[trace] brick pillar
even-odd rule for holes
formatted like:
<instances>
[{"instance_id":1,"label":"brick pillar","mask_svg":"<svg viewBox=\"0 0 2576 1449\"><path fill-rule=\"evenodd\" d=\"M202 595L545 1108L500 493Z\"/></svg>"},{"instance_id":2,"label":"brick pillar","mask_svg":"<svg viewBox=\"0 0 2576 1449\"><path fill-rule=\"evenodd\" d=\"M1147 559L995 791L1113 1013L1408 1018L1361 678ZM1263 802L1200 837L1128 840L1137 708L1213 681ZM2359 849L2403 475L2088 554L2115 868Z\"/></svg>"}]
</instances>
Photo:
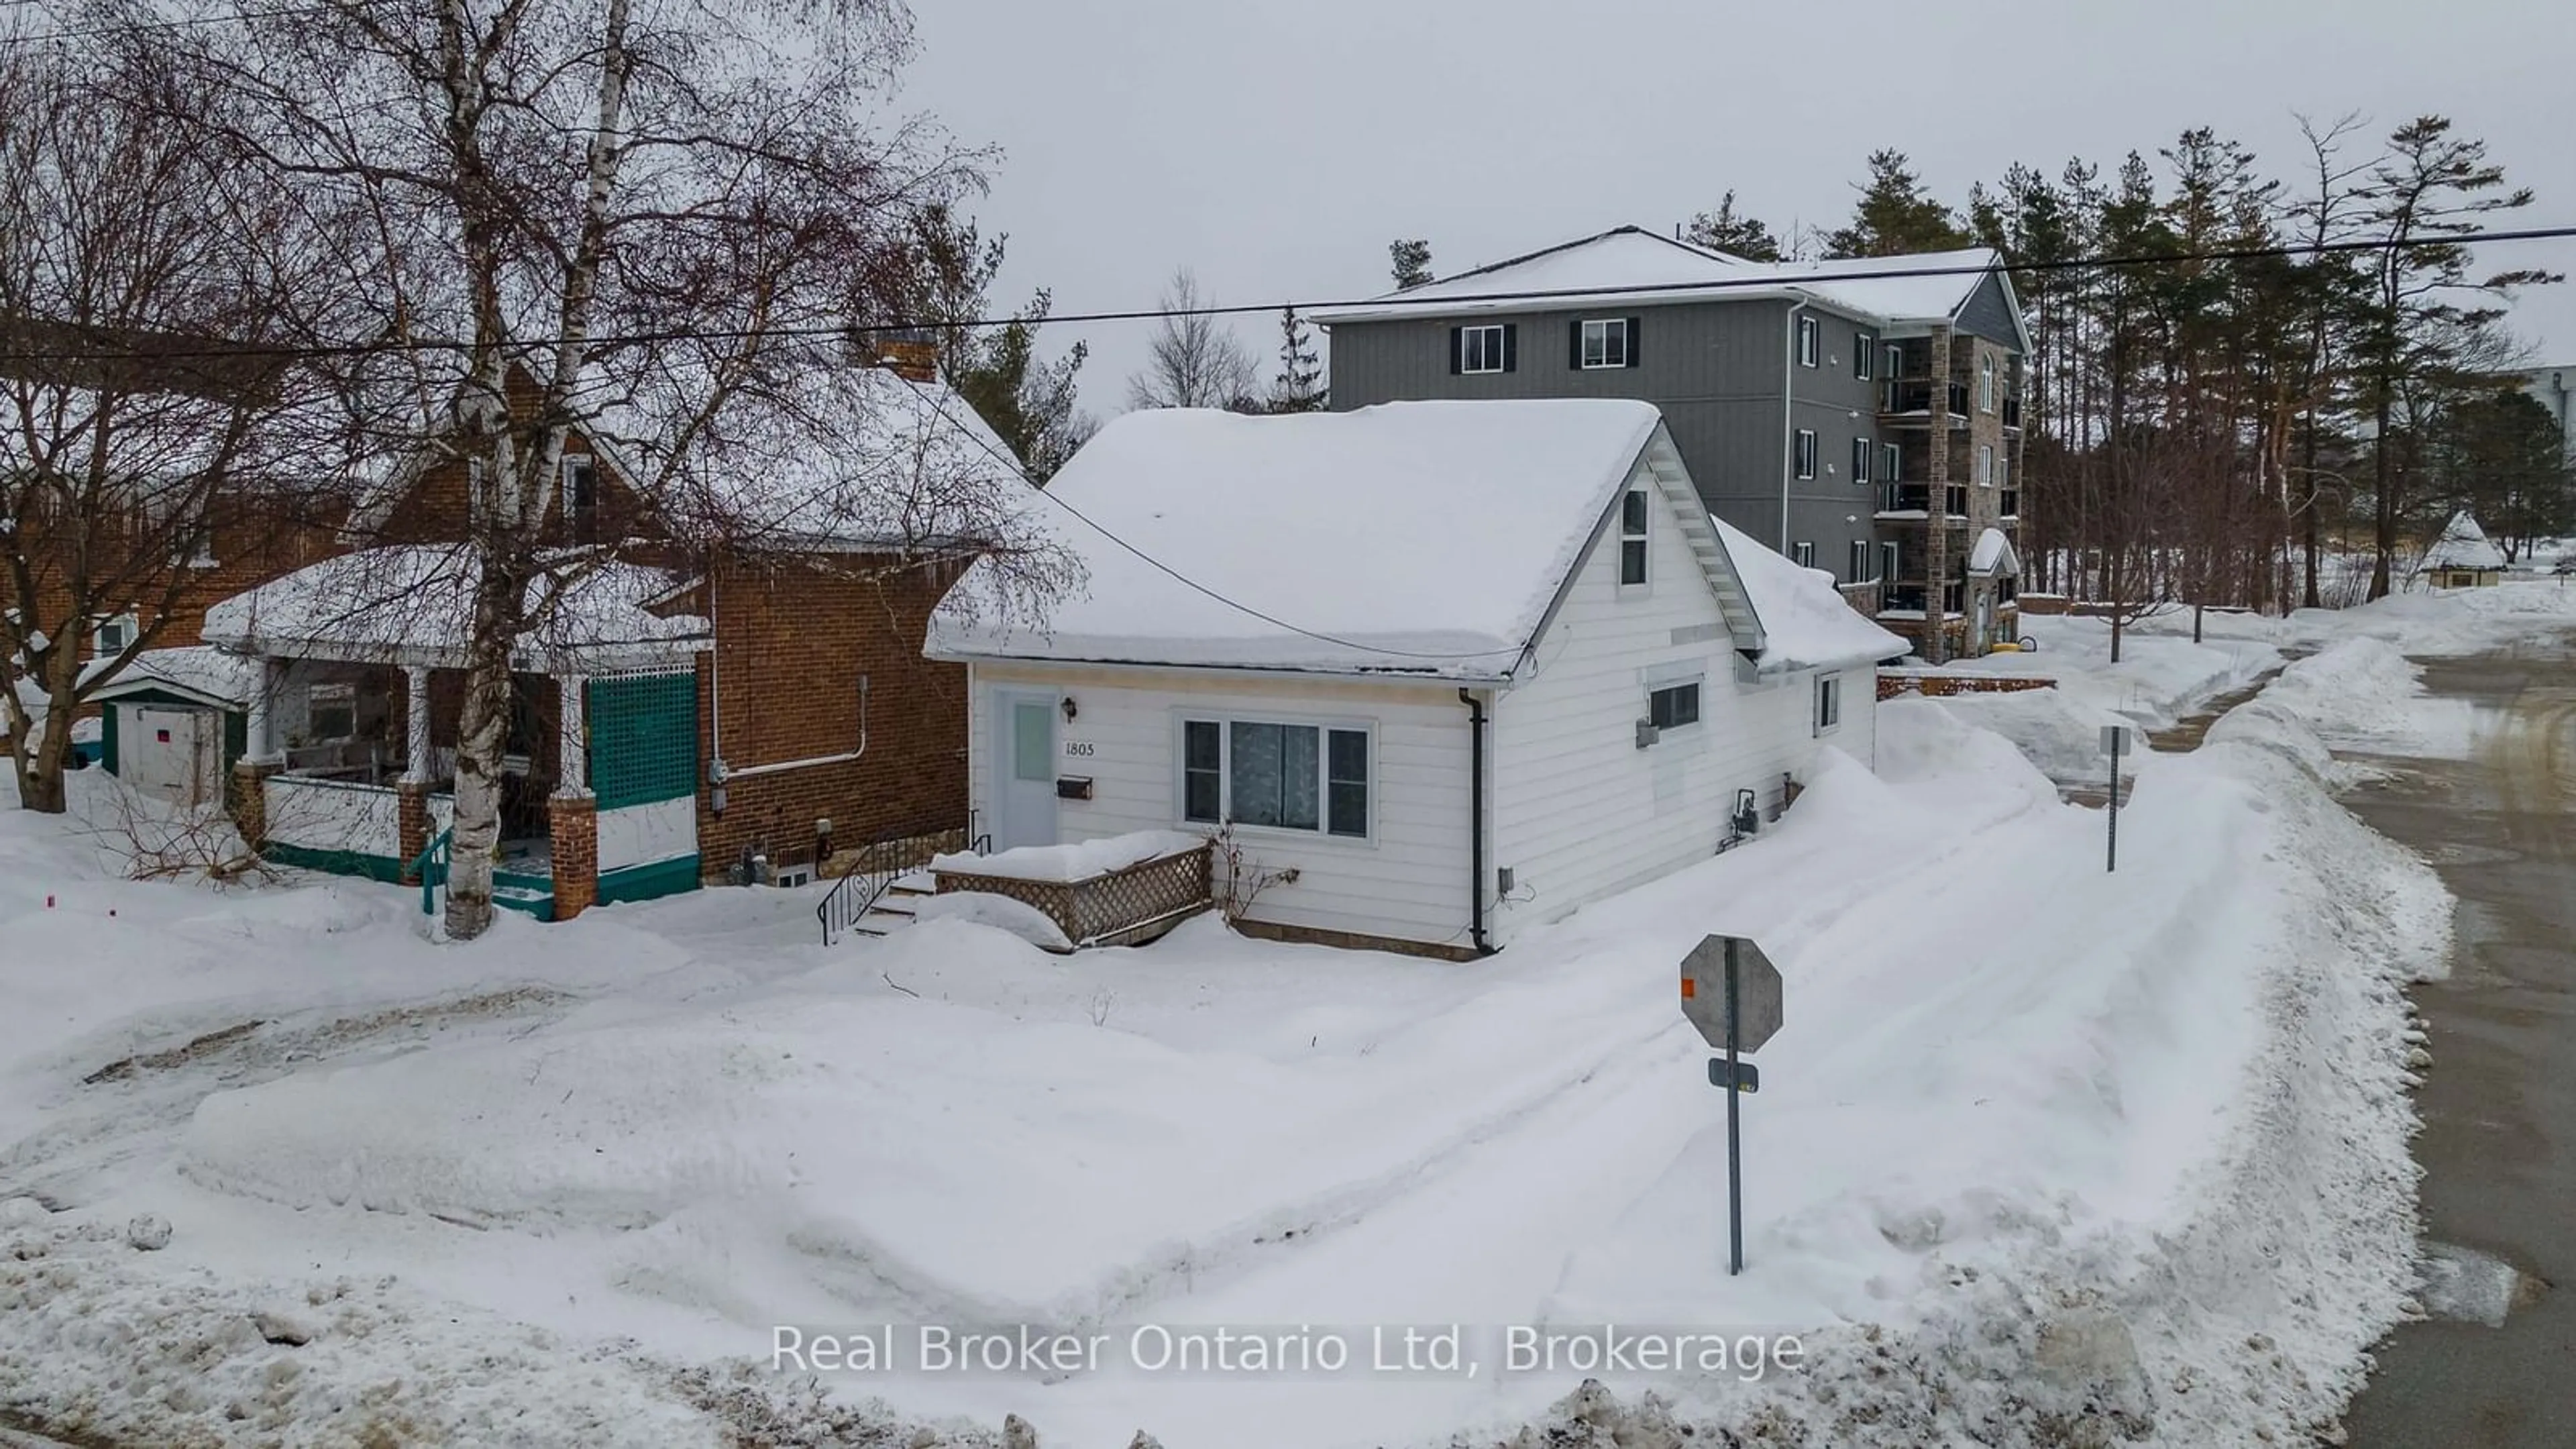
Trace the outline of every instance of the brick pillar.
<instances>
[{"instance_id":1,"label":"brick pillar","mask_svg":"<svg viewBox=\"0 0 2576 1449\"><path fill-rule=\"evenodd\" d=\"M398 807L398 857L401 867L400 881L405 884L418 884L418 878L412 864L426 848L432 835L428 805L430 786L426 780L403 779L396 784Z\"/></svg>"},{"instance_id":2,"label":"brick pillar","mask_svg":"<svg viewBox=\"0 0 2576 1449\"><path fill-rule=\"evenodd\" d=\"M593 796L558 794L549 799L550 846L553 876L554 919L561 921L573 918L596 902L598 885L596 800Z\"/></svg>"},{"instance_id":3,"label":"brick pillar","mask_svg":"<svg viewBox=\"0 0 2576 1449\"><path fill-rule=\"evenodd\" d=\"M274 759L245 758L235 761L231 777L229 805L232 818L244 841L256 852L267 845L266 830L264 781L282 770L282 762Z\"/></svg>"}]
</instances>

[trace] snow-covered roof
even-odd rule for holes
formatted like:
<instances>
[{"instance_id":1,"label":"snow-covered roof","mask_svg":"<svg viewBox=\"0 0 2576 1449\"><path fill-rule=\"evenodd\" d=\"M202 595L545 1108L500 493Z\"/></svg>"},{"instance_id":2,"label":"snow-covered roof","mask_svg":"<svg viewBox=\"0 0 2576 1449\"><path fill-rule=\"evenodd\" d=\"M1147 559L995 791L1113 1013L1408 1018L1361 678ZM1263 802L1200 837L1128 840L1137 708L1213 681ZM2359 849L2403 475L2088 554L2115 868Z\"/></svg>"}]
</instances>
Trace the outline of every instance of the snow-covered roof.
<instances>
[{"instance_id":1,"label":"snow-covered roof","mask_svg":"<svg viewBox=\"0 0 2576 1449\"><path fill-rule=\"evenodd\" d=\"M2469 511L2461 510L2452 516L2440 537L2426 555L2422 565L2427 568L2472 571L2503 570L2506 566L2504 555L2490 540Z\"/></svg>"},{"instance_id":2,"label":"snow-covered roof","mask_svg":"<svg viewBox=\"0 0 2576 1449\"><path fill-rule=\"evenodd\" d=\"M1764 644L1756 662L1763 673L1845 666L1903 655L1910 647L1905 640L1877 626L1846 603L1829 572L1800 566L1713 515L1711 520L1763 628Z\"/></svg>"},{"instance_id":3,"label":"snow-covered roof","mask_svg":"<svg viewBox=\"0 0 2576 1449\"><path fill-rule=\"evenodd\" d=\"M1765 296L1805 299L1895 324L1955 319L1986 276L2003 266L2001 254L1984 248L1893 257L1763 264L1683 243L1634 227L1624 227L1349 306L1315 309L1313 319L1324 323L1532 308L1552 302L1627 305Z\"/></svg>"},{"instance_id":4,"label":"snow-covered roof","mask_svg":"<svg viewBox=\"0 0 2576 1449\"><path fill-rule=\"evenodd\" d=\"M1055 604L1044 633L987 623L974 606L979 562L933 616L929 646L938 657L1028 658L1346 673L1407 673L1493 680L1511 677L1640 456L1657 444L1657 473L1685 492L1689 483L1650 403L1610 399L1392 403L1350 412L1258 417L1206 410L1141 410L1110 422L1049 483L1043 520L1089 574L1088 595ZM1747 619L1747 647L1759 648L1759 629ZM1711 580L1724 599L1732 578Z\"/></svg>"},{"instance_id":5,"label":"snow-covered roof","mask_svg":"<svg viewBox=\"0 0 2576 1449\"><path fill-rule=\"evenodd\" d=\"M741 390L712 423L691 436L666 508L679 523L752 547L800 549L935 548L989 541L1019 520L1030 486L1012 449L945 382L908 380L889 368L810 363L792 365ZM658 471L673 440L702 402L707 382L668 379L603 406L590 435L630 477Z\"/></svg>"},{"instance_id":6,"label":"snow-covered roof","mask_svg":"<svg viewBox=\"0 0 2576 1449\"><path fill-rule=\"evenodd\" d=\"M1990 527L1983 530L1972 545L1967 562L1968 572L1980 575L1992 575L1998 572L2017 577L2020 572L2020 560L2007 535L1999 529Z\"/></svg>"},{"instance_id":7,"label":"snow-covered roof","mask_svg":"<svg viewBox=\"0 0 2576 1449\"><path fill-rule=\"evenodd\" d=\"M88 697L94 701L104 701L142 692L159 691L173 693L206 704L230 708L245 707L260 686L258 665L250 658L205 646L185 646L142 651ZM113 659L92 660L83 672L93 675L104 671Z\"/></svg>"},{"instance_id":8,"label":"snow-covered roof","mask_svg":"<svg viewBox=\"0 0 2576 1449\"><path fill-rule=\"evenodd\" d=\"M464 544L383 547L324 560L220 602L208 609L201 636L219 648L262 655L454 666L462 663L481 563L475 552ZM526 597L538 624L518 641L513 658L527 669L606 669L668 662L708 647L708 623L702 617L648 613L645 602L669 593L671 577L658 570L569 554L546 561Z\"/></svg>"}]
</instances>

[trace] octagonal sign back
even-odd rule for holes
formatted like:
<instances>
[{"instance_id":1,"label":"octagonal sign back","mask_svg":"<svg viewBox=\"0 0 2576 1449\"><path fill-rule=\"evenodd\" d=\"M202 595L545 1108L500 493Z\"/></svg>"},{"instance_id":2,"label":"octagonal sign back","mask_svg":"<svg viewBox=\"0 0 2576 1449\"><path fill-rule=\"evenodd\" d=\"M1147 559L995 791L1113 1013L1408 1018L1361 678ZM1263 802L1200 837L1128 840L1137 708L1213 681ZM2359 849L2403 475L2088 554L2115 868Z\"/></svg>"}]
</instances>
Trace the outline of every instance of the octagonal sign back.
<instances>
[{"instance_id":1,"label":"octagonal sign back","mask_svg":"<svg viewBox=\"0 0 2576 1449\"><path fill-rule=\"evenodd\" d=\"M1783 1025L1783 979L1756 943L1748 938L1708 935L1683 958L1679 972L1683 1013L1711 1047L1723 1050L1727 1042L1726 960L1729 941L1734 944L1738 971L1737 1000L1740 1019L1737 1047L1741 1053L1755 1052Z\"/></svg>"}]
</instances>

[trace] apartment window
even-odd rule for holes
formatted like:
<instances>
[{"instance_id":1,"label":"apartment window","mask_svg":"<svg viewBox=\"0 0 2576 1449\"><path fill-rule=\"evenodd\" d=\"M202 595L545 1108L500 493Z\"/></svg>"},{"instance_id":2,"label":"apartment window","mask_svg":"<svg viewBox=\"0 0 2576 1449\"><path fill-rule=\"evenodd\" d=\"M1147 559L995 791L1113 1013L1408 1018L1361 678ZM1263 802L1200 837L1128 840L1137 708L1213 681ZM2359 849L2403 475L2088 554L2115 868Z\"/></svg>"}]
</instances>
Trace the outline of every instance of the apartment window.
<instances>
[{"instance_id":1,"label":"apartment window","mask_svg":"<svg viewBox=\"0 0 2576 1449\"><path fill-rule=\"evenodd\" d=\"M1996 362L1993 354L1982 354L1979 359L1979 401L1980 411L1991 414L1996 411Z\"/></svg>"},{"instance_id":2,"label":"apartment window","mask_svg":"<svg viewBox=\"0 0 2576 1449\"><path fill-rule=\"evenodd\" d=\"M1942 586L1942 611L1946 614L1958 614L1964 610L1964 582L1953 581Z\"/></svg>"},{"instance_id":3,"label":"apartment window","mask_svg":"<svg viewBox=\"0 0 2576 1449\"><path fill-rule=\"evenodd\" d=\"M1900 445L1892 442L1881 445L1881 459L1883 466L1883 481L1891 483L1900 481L1901 466L1900 468L1901 452Z\"/></svg>"},{"instance_id":4,"label":"apartment window","mask_svg":"<svg viewBox=\"0 0 2576 1449\"><path fill-rule=\"evenodd\" d=\"M1814 703L1814 731L1819 735L1831 732L1839 726L1840 676L1832 674L1820 674L1816 680Z\"/></svg>"},{"instance_id":5,"label":"apartment window","mask_svg":"<svg viewBox=\"0 0 2576 1449\"><path fill-rule=\"evenodd\" d=\"M1648 553L1650 509L1649 495L1644 489L1636 489L1626 493L1622 499L1620 545L1620 585L1625 586L1645 585L1648 581Z\"/></svg>"},{"instance_id":6,"label":"apartment window","mask_svg":"<svg viewBox=\"0 0 2576 1449\"><path fill-rule=\"evenodd\" d=\"M1847 582L1854 584L1869 582L1870 546L1868 541L1855 539L1848 543Z\"/></svg>"},{"instance_id":7,"label":"apartment window","mask_svg":"<svg viewBox=\"0 0 2576 1449\"><path fill-rule=\"evenodd\" d=\"M1976 480L1979 485L1991 487L1995 482L1995 455L1992 445L1979 445L1976 467Z\"/></svg>"},{"instance_id":8,"label":"apartment window","mask_svg":"<svg viewBox=\"0 0 2576 1449\"><path fill-rule=\"evenodd\" d=\"M1701 716L1700 684L1696 681L1650 689L1648 704L1649 723L1659 731L1697 723Z\"/></svg>"},{"instance_id":9,"label":"apartment window","mask_svg":"<svg viewBox=\"0 0 2576 1449\"><path fill-rule=\"evenodd\" d=\"M1883 580L1895 578L1898 574L1899 560L1899 545L1894 541L1883 541L1879 547L1879 578Z\"/></svg>"},{"instance_id":10,"label":"apartment window","mask_svg":"<svg viewBox=\"0 0 2576 1449\"><path fill-rule=\"evenodd\" d=\"M1635 366L1635 347L1639 319L1633 318L1581 320L1574 325L1572 341L1573 365L1580 370L1624 368Z\"/></svg>"},{"instance_id":11,"label":"apartment window","mask_svg":"<svg viewBox=\"0 0 2576 1449\"><path fill-rule=\"evenodd\" d=\"M1198 823L1234 822L1245 825L1364 839L1369 835L1370 735L1366 729L1261 721L1192 719L1182 722L1183 819Z\"/></svg>"},{"instance_id":12,"label":"apartment window","mask_svg":"<svg viewBox=\"0 0 2576 1449\"><path fill-rule=\"evenodd\" d=\"M1813 316L1802 316L1798 319L1796 338L1797 356L1800 366L1814 368L1819 365L1821 322Z\"/></svg>"},{"instance_id":13,"label":"apartment window","mask_svg":"<svg viewBox=\"0 0 2576 1449\"><path fill-rule=\"evenodd\" d=\"M1878 340L1872 333L1862 331L1856 333L1854 345L1854 362L1856 378L1863 381L1872 380L1874 375L1874 361L1878 348Z\"/></svg>"},{"instance_id":14,"label":"apartment window","mask_svg":"<svg viewBox=\"0 0 2576 1449\"><path fill-rule=\"evenodd\" d=\"M1852 442L1852 465L1853 481L1858 484L1866 484L1872 481L1874 445L1867 438L1855 438Z\"/></svg>"},{"instance_id":15,"label":"apartment window","mask_svg":"<svg viewBox=\"0 0 2576 1449\"><path fill-rule=\"evenodd\" d=\"M1800 479L1812 479L1816 477L1818 458L1817 434L1811 430L1800 429L1794 433L1794 476Z\"/></svg>"},{"instance_id":16,"label":"apartment window","mask_svg":"<svg viewBox=\"0 0 2576 1449\"><path fill-rule=\"evenodd\" d=\"M1889 379L1896 379L1902 376L1904 369L1904 352L1902 346L1897 344L1888 344L1884 350L1882 377Z\"/></svg>"},{"instance_id":17,"label":"apartment window","mask_svg":"<svg viewBox=\"0 0 2576 1449\"><path fill-rule=\"evenodd\" d=\"M1801 567L1814 568L1815 547L1812 541L1799 541L1792 545L1792 560Z\"/></svg>"},{"instance_id":18,"label":"apartment window","mask_svg":"<svg viewBox=\"0 0 2576 1449\"><path fill-rule=\"evenodd\" d=\"M354 686L346 683L318 683L308 686L305 735L309 741L346 740L356 735Z\"/></svg>"},{"instance_id":19,"label":"apartment window","mask_svg":"<svg viewBox=\"0 0 2576 1449\"><path fill-rule=\"evenodd\" d=\"M1516 370L1516 325L1507 323L1455 327L1451 331L1451 372L1469 374L1502 373Z\"/></svg>"},{"instance_id":20,"label":"apartment window","mask_svg":"<svg viewBox=\"0 0 2576 1449\"><path fill-rule=\"evenodd\" d=\"M93 657L106 658L120 654L133 644L139 633L139 617L130 612L96 618L93 622L92 637Z\"/></svg>"}]
</instances>

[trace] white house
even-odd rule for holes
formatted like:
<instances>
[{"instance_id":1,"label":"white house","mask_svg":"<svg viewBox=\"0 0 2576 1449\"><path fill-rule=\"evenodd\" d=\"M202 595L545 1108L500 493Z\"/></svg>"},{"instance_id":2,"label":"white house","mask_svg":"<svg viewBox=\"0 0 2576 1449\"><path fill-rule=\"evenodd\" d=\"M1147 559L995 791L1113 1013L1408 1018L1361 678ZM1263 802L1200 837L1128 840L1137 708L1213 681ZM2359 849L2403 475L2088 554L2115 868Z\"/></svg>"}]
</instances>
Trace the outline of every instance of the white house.
<instances>
[{"instance_id":1,"label":"white house","mask_svg":"<svg viewBox=\"0 0 2576 1449\"><path fill-rule=\"evenodd\" d=\"M1244 924L1273 935L1471 956L1507 944L1519 930L1710 855L1747 817L1768 818L1824 745L1872 758L1875 662L1907 647L1845 606L1826 574L1801 568L1710 518L1654 406L1629 399L1393 403L1346 413L1253 417L1195 410L1134 412L1107 425L1047 486L1047 523L1088 570L1087 595L1058 604L1043 634L991 625L971 569L933 615L928 652L970 666L971 799L997 846L1069 843L1143 829L1233 830L1258 868L1297 875L1260 893Z\"/></svg>"}]
</instances>

